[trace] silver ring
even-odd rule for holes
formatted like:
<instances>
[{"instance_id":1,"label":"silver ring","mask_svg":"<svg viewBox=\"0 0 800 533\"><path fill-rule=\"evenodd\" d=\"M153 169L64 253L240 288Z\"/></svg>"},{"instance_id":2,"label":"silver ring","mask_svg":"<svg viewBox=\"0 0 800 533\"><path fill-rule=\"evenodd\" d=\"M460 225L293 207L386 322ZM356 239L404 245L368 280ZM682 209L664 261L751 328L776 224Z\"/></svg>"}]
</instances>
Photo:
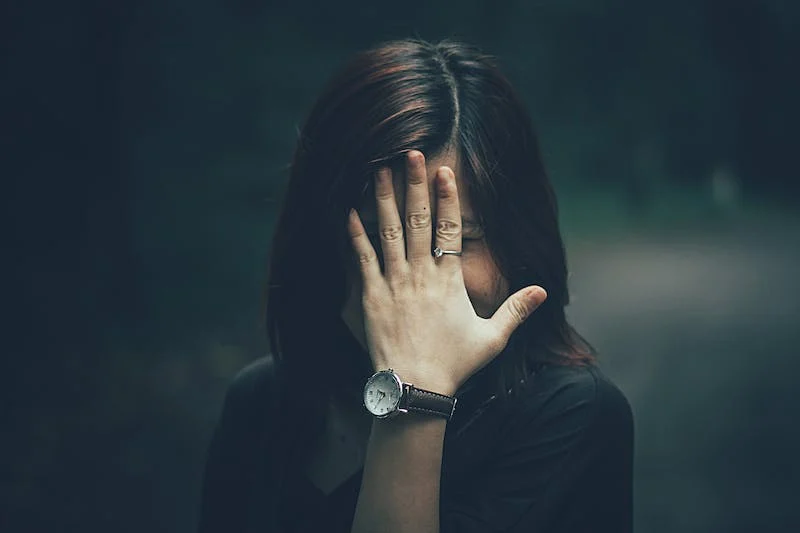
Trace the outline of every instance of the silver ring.
<instances>
[{"instance_id":1,"label":"silver ring","mask_svg":"<svg viewBox=\"0 0 800 533\"><path fill-rule=\"evenodd\" d=\"M438 258L445 254L450 254L459 256L463 255L461 251L444 250L439 247L435 247L432 252L432 255L436 258Z\"/></svg>"}]
</instances>

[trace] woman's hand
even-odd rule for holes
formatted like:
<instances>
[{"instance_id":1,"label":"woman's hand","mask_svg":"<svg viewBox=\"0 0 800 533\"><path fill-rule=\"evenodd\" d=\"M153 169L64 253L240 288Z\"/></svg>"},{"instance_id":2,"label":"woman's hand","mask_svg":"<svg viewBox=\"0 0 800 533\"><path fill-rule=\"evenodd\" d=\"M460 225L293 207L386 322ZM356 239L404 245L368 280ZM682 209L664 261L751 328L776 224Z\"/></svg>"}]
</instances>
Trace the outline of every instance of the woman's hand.
<instances>
[{"instance_id":1,"label":"woman's hand","mask_svg":"<svg viewBox=\"0 0 800 533\"><path fill-rule=\"evenodd\" d=\"M451 395L472 375L488 363L503 350L513 332L546 298L545 290L537 286L526 287L507 298L490 319L484 319L476 314L468 296L461 270L461 257L449 254L434 259L432 252L432 215L427 173L423 153L411 150L406 160L406 188L405 226L399 214L390 170L384 167L377 172L375 189L379 230L384 262L383 273L377 255L355 210L350 213L349 231L354 249L359 259L363 290L362 298L366 341L375 370L393 368L404 381L434 392ZM461 212L454 174L449 167L439 167L436 178L437 204L435 245L445 250L461 251L462 247Z\"/></svg>"}]
</instances>

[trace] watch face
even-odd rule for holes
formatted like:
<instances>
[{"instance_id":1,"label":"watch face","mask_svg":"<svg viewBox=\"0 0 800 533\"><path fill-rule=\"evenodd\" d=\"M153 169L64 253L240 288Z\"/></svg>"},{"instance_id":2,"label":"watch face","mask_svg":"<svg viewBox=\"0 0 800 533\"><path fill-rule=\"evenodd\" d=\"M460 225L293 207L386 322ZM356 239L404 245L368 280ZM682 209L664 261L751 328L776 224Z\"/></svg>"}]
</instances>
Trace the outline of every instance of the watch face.
<instances>
[{"instance_id":1,"label":"watch face","mask_svg":"<svg viewBox=\"0 0 800 533\"><path fill-rule=\"evenodd\" d=\"M373 375L367 382L364 389L364 404L368 411L374 415L379 417L386 416L395 411L399 405L402 393L401 385L393 372L385 371L380 371Z\"/></svg>"}]
</instances>

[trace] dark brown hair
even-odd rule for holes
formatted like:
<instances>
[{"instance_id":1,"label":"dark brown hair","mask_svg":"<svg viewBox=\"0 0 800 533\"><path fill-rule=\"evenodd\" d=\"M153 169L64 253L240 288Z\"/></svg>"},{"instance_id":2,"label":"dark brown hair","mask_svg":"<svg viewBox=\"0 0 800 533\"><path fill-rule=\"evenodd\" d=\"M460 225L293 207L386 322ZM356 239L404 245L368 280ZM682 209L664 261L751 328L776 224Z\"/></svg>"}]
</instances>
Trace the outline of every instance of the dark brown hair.
<instances>
[{"instance_id":1,"label":"dark brown hair","mask_svg":"<svg viewBox=\"0 0 800 533\"><path fill-rule=\"evenodd\" d=\"M341 363L330 340L332 321L337 320L347 295L343 254L351 253L346 228L348 209L361 205L379 165L396 165L410 149L420 150L430 159L454 142L461 157L470 200L484 230L486 242L512 292L535 283L547 289L548 300L516 331L493 367L499 395L504 395L528 375L531 366L541 364L582 364L593 360L593 350L566 321L564 309L569 302L565 253L559 230L555 195L545 172L527 109L493 59L471 45L446 40L435 44L416 39L387 42L356 55L328 84L300 130L284 202L272 243L267 293L266 324L272 352L289 374L305 383L317 376L315 386L333 388L339 381Z\"/></svg>"}]
</instances>

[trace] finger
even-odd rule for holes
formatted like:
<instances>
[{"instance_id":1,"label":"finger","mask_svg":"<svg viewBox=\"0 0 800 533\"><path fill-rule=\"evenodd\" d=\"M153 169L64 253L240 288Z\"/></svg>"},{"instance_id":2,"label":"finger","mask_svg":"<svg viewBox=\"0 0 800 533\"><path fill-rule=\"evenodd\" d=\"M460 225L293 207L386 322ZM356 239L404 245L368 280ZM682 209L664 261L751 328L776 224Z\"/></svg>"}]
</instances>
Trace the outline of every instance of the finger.
<instances>
[{"instance_id":1,"label":"finger","mask_svg":"<svg viewBox=\"0 0 800 533\"><path fill-rule=\"evenodd\" d=\"M443 250L462 251L462 229L461 214L457 187L453 171L448 167L439 167L436 177L437 205L435 240L435 246ZM456 255L449 254L437 262L454 267L460 267L461 258Z\"/></svg>"},{"instance_id":2,"label":"finger","mask_svg":"<svg viewBox=\"0 0 800 533\"><path fill-rule=\"evenodd\" d=\"M503 348L515 330L532 314L534 310L546 300L547 294L543 288L538 286L531 286L522 289L507 298L503 304L499 307L490 320L495 326L502 341Z\"/></svg>"},{"instance_id":3,"label":"finger","mask_svg":"<svg viewBox=\"0 0 800 533\"><path fill-rule=\"evenodd\" d=\"M390 276L406 264L405 247L403 236L403 224L398 209L393 182L392 172L387 166L378 170L376 174L375 193L378 224L386 275Z\"/></svg>"},{"instance_id":4,"label":"finger","mask_svg":"<svg viewBox=\"0 0 800 533\"><path fill-rule=\"evenodd\" d=\"M407 257L409 263L419 263L432 260L431 232L432 222L429 189L424 155L415 149L407 154L406 168L407 182L405 217Z\"/></svg>"},{"instance_id":5,"label":"finger","mask_svg":"<svg viewBox=\"0 0 800 533\"><path fill-rule=\"evenodd\" d=\"M364 284L365 288L368 283L375 283L381 276L381 272L377 254L374 249L369 239L358 214L355 209L351 209L348 219L348 231L351 241L352 246L356 255Z\"/></svg>"}]
</instances>

